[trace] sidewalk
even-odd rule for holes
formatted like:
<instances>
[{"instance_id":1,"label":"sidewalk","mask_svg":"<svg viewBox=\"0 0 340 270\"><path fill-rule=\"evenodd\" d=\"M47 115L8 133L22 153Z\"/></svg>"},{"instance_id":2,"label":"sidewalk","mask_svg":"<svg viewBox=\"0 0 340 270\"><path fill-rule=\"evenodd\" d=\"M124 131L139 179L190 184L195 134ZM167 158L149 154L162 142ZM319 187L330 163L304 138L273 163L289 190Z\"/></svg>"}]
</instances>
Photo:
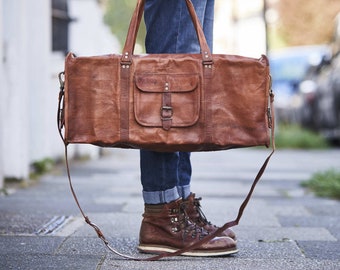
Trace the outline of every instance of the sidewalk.
<instances>
[{"instance_id":1,"label":"sidewalk","mask_svg":"<svg viewBox=\"0 0 340 270\"><path fill-rule=\"evenodd\" d=\"M70 192L64 166L59 173L46 175L34 185L24 189L10 190L10 195L0 197L0 269L94 269L98 270L119 269L245 269L273 270L278 269L306 269L310 270L331 269L340 269L340 201L317 198L300 187L299 183L309 178L313 172L340 167L340 149L327 151L305 151L277 150L270 162L238 226L234 228L238 238L239 253L230 257L208 258L176 257L154 262L139 262L126 260L109 252L91 227L84 222ZM90 219L100 227L111 246L128 255L143 257L136 249L143 205L139 175L139 153L135 150L126 150L114 149L101 159L82 163L72 164L71 173L75 189L83 209ZM235 218L240 205L246 195L254 177L268 154L269 150L242 149L209 153L192 153L193 173L192 190L199 196L204 197L201 202L205 213L209 220L219 226Z\"/></svg>"}]
</instances>

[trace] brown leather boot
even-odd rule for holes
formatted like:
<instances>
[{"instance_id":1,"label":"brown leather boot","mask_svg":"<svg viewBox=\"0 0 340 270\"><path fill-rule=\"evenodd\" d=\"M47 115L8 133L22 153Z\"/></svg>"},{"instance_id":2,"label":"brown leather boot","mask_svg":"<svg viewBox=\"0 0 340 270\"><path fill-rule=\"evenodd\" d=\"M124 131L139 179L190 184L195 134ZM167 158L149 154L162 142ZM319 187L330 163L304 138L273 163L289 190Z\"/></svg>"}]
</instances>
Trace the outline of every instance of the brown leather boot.
<instances>
[{"instance_id":1,"label":"brown leather boot","mask_svg":"<svg viewBox=\"0 0 340 270\"><path fill-rule=\"evenodd\" d=\"M182 200L180 199L167 204L153 205L145 205L145 213L144 211L140 232L140 243L138 248L141 252L158 254L164 252L174 252L189 245L195 244L210 233L203 228L192 222L184 210L185 206ZM188 256L219 256L232 254L238 251L234 240L226 236L222 236L220 237L216 237L204 244L200 248L181 254Z\"/></svg>"},{"instance_id":2,"label":"brown leather boot","mask_svg":"<svg viewBox=\"0 0 340 270\"><path fill-rule=\"evenodd\" d=\"M203 212L201 208L200 202L201 198L195 198L195 193L191 193L189 197L185 200L183 200L183 202L186 206L186 211L191 220L197 224L198 226L202 227L206 230L211 233L215 232L218 228L218 227L212 224L208 221ZM231 238L235 241L238 241L236 240L236 236L235 234L231 228L228 228L222 232L220 236L227 236Z\"/></svg>"}]
</instances>

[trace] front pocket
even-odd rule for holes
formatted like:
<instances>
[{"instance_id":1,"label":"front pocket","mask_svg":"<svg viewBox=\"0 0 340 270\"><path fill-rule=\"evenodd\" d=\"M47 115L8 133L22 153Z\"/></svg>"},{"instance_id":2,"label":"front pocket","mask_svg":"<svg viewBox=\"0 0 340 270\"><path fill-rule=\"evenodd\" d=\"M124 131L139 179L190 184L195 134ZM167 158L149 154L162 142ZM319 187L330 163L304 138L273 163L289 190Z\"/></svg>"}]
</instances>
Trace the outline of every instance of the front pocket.
<instances>
[{"instance_id":1,"label":"front pocket","mask_svg":"<svg viewBox=\"0 0 340 270\"><path fill-rule=\"evenodd\" d=\"M194 125L199 120L201 87L200 76L197 74L135 74L134 81L134 111L136 122L143 126L150 127L161 127L166 130L168 130L172 127L185 127Z\"/></svg>"}]
</instances>

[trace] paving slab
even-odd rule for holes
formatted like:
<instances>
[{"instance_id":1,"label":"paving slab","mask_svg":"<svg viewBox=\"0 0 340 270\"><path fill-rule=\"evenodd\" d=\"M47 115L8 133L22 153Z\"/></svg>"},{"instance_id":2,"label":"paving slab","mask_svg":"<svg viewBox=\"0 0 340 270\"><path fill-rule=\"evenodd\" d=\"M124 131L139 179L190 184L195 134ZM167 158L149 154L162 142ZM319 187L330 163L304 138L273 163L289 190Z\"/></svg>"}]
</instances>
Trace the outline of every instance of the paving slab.
<instances>
[{"instance_id":1,"label":"paving slab","mask_svg":"<svg viewBox=\"0 0 340 270\"><path fill-rule=\"evenodd\" d=\"M14 188L8 196L0 196L0 269L93 269L97 270L116 269L235 269L239 270L256 269L266 270L285 269L339 269L340 263L340 229L340 202L332 199L319 198L301 187L300 183L310 177L317 171L338 167L340 156L340 148L324 151L278 150L273 157L238 225L234 229L238 237L239 253L232 256L211 258L174 257L155 262L145 262L128 260L111 253L97 236L95 231L85 223L71 195L64 167L43 177L27 188ZM137 249L140 225L144 208L139 177L139 152L135 150L106 149L103 158L81 162L71 161L71 172L75 190L86 215L101 228L110 245L125 254L144 259L149 255L140 254ZM234 219L243 200L259 168L270 150L256 149L241 149L228 151L200 153L192 153L193 174L192 189L200 197L203 209L209 220L219 225Z\"/></svg>"}]
</instances>

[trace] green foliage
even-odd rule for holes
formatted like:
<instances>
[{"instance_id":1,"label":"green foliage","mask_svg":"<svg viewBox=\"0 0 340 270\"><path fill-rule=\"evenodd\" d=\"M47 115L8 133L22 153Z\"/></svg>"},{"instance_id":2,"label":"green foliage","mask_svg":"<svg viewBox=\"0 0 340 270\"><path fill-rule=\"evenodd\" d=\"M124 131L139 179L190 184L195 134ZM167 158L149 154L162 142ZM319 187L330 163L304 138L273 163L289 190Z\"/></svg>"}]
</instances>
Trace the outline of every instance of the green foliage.
<instances>
[{"instance_id":1,"label":"green foliage","mask_svg":"<svg viewBox=\"0 0 340 270\"><path fill-rule=\"evenodd\" d=\"M40 160L32 163L32 167L34 172L34 174L36 174L40 175L45 173L51 170L55 164L56 163L52 160L54 159L46 158L41 160Z\"/></svg>"},{"instance_id":2,"label":"green foliage","mask_svg":"<svg viewBox=\"0 0 340 270\"><path fill-rule=\"evenodd\" d=\"M277 133L275 137L276 145L277 148L283 148L304 149L324 149L329 147L328 142L320 135L309 130L304 129L297 125L280 125L278 129Z\"/></svg>"},{"instance_id":3,"label":"green foliage","mask_svg":"<svg viewBox=\"0 0 340 270\"><path fill-rule=\"evenodd\" d=\"M308 188L314 192L317 196L326 197L337 199L340 199L340 171L336 171L335 169L332 169L322 172L315 173L311 178L311 179L302 183L302 186Z\"/></svg>"},{"instance_id":4,"label":"green foliage","mask_svg":"<svg viewBox=\"0 0 340 270\"><path fill-rule=\"evenodd\" d=\"M125 41L130 21L133 12L137 2L136 0L107 0L106 6L106 10L104 18L104 22L109 26L112 32L118 39L123 48ZM145 30L145 26L142 19L140 26L139 31L136 42L144 49Z\"/></svg>"}]
</instances>

